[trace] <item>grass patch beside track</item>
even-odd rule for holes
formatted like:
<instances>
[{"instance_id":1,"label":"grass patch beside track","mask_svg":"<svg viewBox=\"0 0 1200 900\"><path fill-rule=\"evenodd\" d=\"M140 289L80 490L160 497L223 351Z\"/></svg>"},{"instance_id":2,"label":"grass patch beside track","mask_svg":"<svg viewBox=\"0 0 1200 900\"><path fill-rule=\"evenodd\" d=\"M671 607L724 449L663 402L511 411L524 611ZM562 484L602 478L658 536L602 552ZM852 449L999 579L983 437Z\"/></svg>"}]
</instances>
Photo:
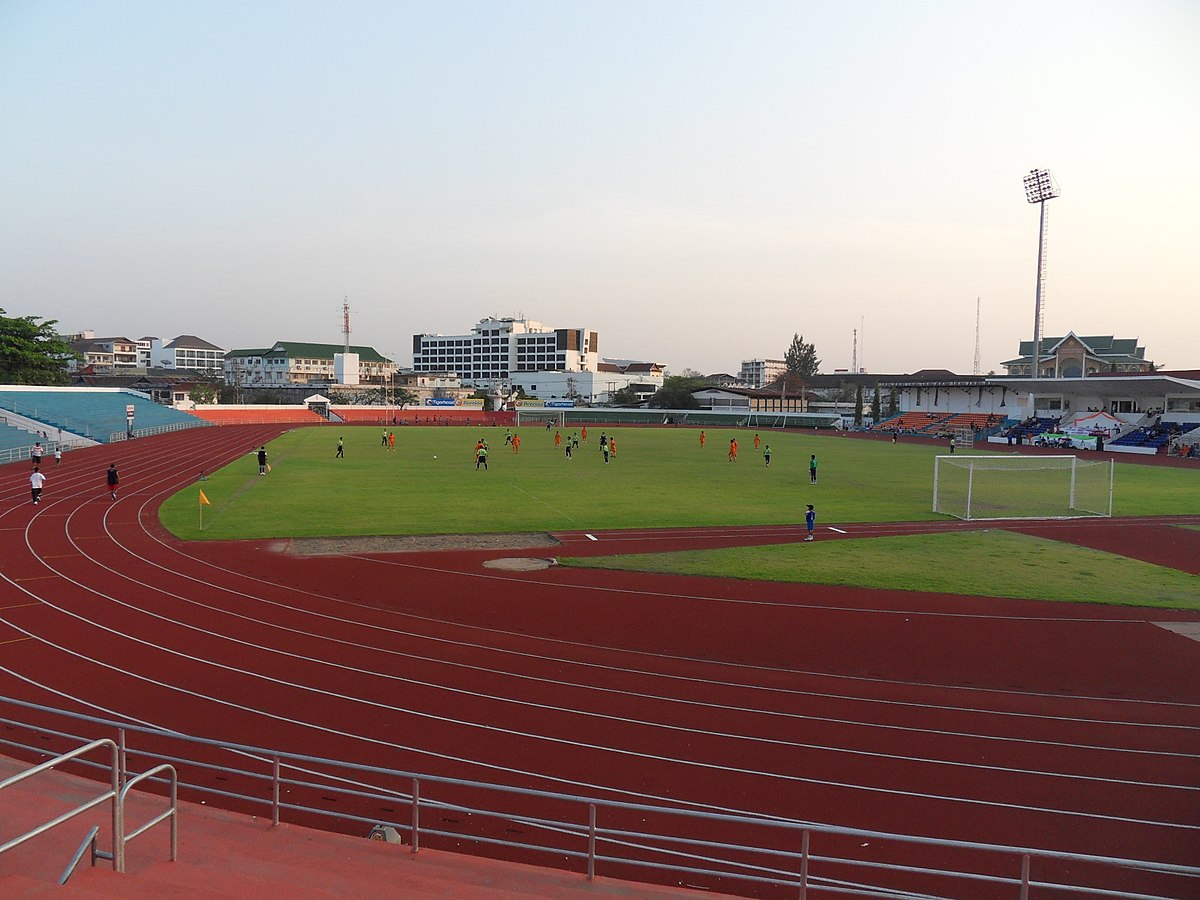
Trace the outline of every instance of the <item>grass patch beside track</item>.
<instances>
[{"instance_id":1,"label":"grass patch beside track","mask_svg":"<svg viewBox=\"0 0 1200 900\"><path fill-rule=\"evenodd\" d=\"M624 570L986 596L1171 608L1200 609L1200 580L1194 575L1088 548L1005 531L988 531L844 540L671 553L560 559L562 565Z\"/></svg>"}]
</instances>

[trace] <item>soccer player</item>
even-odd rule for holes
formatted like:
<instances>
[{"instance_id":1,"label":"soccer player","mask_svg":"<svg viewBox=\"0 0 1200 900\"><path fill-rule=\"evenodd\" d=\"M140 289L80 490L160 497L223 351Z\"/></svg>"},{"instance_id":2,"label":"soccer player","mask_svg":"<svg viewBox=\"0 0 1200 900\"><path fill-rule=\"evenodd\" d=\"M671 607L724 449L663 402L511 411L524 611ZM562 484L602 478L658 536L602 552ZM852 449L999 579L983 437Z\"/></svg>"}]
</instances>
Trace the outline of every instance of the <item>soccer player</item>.
<instances>
[{"instance_id":1,"label":"soccer player","mask_svg":"<svg viewBox=\"0 0 1200 900\"><path fill-rule=\"evenodd\" d=\"M265 449L265 445L262 445L257 452L257 459L260 476L265 476L267 473L267 452ZM110 471L115 471L114 466L110 466ZM114 500L115 498L115 491L114 493Z\"/></svg>"},{"instance_id":2,"label":"soccer player","mask_svg":"<svg viewBox=\"0 0 1200 900\"><path fill-rule=\"evenodd\" d=\"M814 453L810 457L809 467L810 477L810 483L815 484L817 483L817 474L818 464Z\"/></svg>"},{"instance_id":3,"label":"soccer player","mask_svg":"<svg viewBox=\"0 0 1200 900\"><path fill-rule=\"evenodd\" d=\"M556 430L554 437L554 442L556 450L561 446L562 441L562 437L560 432Z\"/></svg>"},{"instance_id":4,"label":"soccer player","mask_svg":"<svg viewBox=\"0 0 1200 900\"><path fill-rule=\"evenodd\" d=\"M769 467L771 462L771 449L768 443L767 445L766 443L763 453L766 467Z\"/></svg>"},{"instance_id":5,"label":"soccer player","mask_svg":"<svg viewBox=\"0 0 1200 900\"><path fill-rule=\"evenodd\" d=\"M512 450L514 454L519 452L520 445L521 443L521 439L519 435L513 435L511 440Z\"/></svg>"},{"instance_id":6,"label":"soccer player","mask_svg":"<svg viewBox=\"0 0 1200 900\"><path fill-rule=\"evenodd\" d=\"M760 448L760 436L756 433L753 440L753 444L756 452L758 452Z\"/></svg>"},{"instance_id":7,"label":"soccer player","mask_svg":"<svg viewBox=\"0 0 1200 900\"><path fill-rule=\"evenodd\" d=\"M814 505L808 503L805 515L805 522L807 534L804 541L814 541L815 515Z\"/></svg>"},{"instance_id":8,"label":"soccer player","mask_svg":"<svg viewBox=\"0 0 1200 900\"><path fill-rule=\"evenodd\" d=\"M337 444L337 450L334 458L344 458L344 441L342 436L339 436Z\"/></svg>"},{"instance_id":9,"label":"soccer player","mask_svg":"<svg viewBox=\"0 0 1200 900\"><path fill-rule=\"evenodd\" d=\"M736 439L731 439L728 452L728 460L731 462L735 462L737 458L738 447Z\"/></svg>"},{"instance_id":10,"label":"soccer player","mask_svg":"<svg viewBox=\"0 0 1200 900\"><path fill-rule=\"evenodd\" d=\"M703 451L706 443L706 434L702 429L699 435L699 441L700 447Z\"/></svg>"},{"instance_id":11,"label":"soccer player","mask_svg":"<svg viewBox=\"0 0 1200 900\"><path fill-rule=\"evenodd\" d=\"M476 454L476 468L477 470L482 466L486 471L488 468L488 447L485 441L482 440L477 443L475 452Z\"/></svg>"}]
</instances>

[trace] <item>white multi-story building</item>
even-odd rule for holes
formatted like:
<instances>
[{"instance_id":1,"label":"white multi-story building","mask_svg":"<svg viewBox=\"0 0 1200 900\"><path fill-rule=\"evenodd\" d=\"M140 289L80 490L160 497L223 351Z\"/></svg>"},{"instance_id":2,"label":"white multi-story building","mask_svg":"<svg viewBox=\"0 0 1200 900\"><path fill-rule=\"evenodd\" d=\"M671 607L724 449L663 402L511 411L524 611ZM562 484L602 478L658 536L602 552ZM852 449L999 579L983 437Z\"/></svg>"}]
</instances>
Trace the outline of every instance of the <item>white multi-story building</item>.
<instances>
[{"instance_id":1,"label":"white multi-story building","mask_svg":"<svg viewBox=\"0 0 1200 900\"><path fill-rule=\"evenodd\" d=\"M787 368L785 361L768 359L753 359L742 361L738 379L754 388L761 388L773 382L779 378L786 372Z\"/></svg>"},{"instance_id":2,"label":"white multi-story building","mask_svg":"<svg viewBox=\"0 0 1200 900\"><path fill-rule=\"evenodd\" d=\"M140 339L136 342L140 367L148 369L155 368L201 372L222 372L225 352L222 348L193 335L181 335L168 343L164 343L160 338L149 336Z\"/></svg>"},{"instance_id":3,"label":"white multi-story building","mask_svg":"<svg viewBox=\"0 0 1200 900\"><path fill-rule=\"evenodd\" d=\"M466 335L417 334L413 338L413 369L416 373L449 371L458 373L464 383L485 388L501 383L514 383L535 372L598 372L599 362L597 332L584 329L553 329L531 319L487 317L481 320Z\"/></svg>"},{"instance_id":4,"label":"white multi-story building","mask_svg":"<svg viewBox=\"0 0 1200 900\"><path fill-rule=\"evenodd\" d=\"M664 366L658 363L602 360L597 371L552 371L528 372L512 379L512 387L521 389L527 396L543 400L573 400L579 405L604 405L609 403L614 393L631 387L637 401L646 401L664 385Z\"/></svg>"}]
</instances>

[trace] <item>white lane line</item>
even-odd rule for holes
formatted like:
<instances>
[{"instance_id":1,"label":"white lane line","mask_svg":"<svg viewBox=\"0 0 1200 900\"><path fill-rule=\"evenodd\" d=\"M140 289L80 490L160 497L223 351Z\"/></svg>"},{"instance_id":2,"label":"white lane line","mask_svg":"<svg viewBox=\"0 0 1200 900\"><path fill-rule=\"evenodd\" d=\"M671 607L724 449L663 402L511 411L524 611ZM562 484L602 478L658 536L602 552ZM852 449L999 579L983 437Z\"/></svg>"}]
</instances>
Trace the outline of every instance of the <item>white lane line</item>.
<instances>
[{"instance_id":1,"label":"white lane line","mask_svg":"<svg viewBox=\"0 0 1200 900\"><path fill-rule=\"evenodd\" d=\"M589 533L585 533L585 537L592 541L598 541L598 538L593 535L594 534Z\"/></svg>"},{"instance_id":2,"label":"white lane line","mask_svg":"<svg viewBox=\"0 0 1200 900\"><path fill-rule=\"evenodd\" d=\"M847 531L832 526L828 526L829 530L846 535Z\"/></svg>"}]
</instances>

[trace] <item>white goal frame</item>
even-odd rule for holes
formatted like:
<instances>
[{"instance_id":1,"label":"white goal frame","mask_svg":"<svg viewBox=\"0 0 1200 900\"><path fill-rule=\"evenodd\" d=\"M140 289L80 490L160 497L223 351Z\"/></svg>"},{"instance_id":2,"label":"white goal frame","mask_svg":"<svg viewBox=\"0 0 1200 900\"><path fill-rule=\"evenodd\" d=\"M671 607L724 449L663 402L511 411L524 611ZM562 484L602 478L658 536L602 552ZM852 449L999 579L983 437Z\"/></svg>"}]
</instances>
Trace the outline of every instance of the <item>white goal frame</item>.
<instances>
[{"instance_id":1,"label":"white goal frame","mask_svg":"<svg viewBox=\"0 0 1200 900\"><path fill-rule=\"evenodd\" d=\"M1073 455L964 455L936 455L934 462L933 511L970 521L1014 519L1062 519L1088 517L1112 517L1114 465L1112 460L1083 460ZM1025 491L1024 509L1020 492Z\"/></svg>"}]
</instances>

